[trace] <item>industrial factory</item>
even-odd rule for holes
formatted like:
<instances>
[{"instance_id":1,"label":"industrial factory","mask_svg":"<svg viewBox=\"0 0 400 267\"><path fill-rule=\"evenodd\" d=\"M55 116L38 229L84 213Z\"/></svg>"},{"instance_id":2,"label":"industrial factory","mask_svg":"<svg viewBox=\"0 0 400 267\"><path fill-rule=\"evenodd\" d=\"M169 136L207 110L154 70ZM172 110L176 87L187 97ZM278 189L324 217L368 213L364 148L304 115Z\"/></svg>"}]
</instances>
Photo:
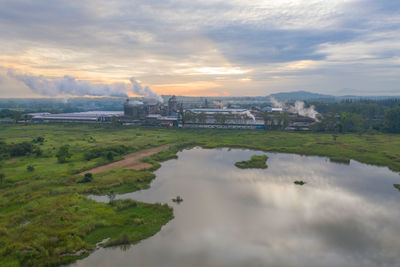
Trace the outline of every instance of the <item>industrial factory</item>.
<instances>
[{"instance_id":1,"label":"industrial factory","mask_svg":"<svg viewBox=\"0 0 400 267\"><path fill-rule=\"evenodd\" d=\"M309 130L315 119L300 115L296 112L289 109L270 107L266 107L262 108L254 107L250 109L242 108L238 105L234 104L227 108L222 105L222 102L215 101L211 105L206 99L201 103L191 103L189 107L187 104L179 103L176 96L171 96L165 104L154 100L133 100L127 99L123 106L124 111L94 111L56 114L44 113L36 113L26 114L31 121L36 123L65 122L102 123L114 123L126 125L191 128L208 128L231 129L260 129L273 128L277 125L286 130Z\"/></svg>"}]
</instances>

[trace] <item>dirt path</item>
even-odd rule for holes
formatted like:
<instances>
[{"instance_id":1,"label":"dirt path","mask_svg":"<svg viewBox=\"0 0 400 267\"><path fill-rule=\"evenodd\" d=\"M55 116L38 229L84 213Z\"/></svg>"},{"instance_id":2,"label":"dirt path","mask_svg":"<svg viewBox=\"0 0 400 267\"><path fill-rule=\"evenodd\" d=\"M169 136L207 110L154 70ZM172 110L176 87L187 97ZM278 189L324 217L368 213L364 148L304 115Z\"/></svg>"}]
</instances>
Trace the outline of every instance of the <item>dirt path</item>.
<instances>
[{"instance_id":1,"label":"dirt path","mask_svg":"<svg viewBox=\"0 0 400 267\"><path fill-rule=\"evenodd\" d=\"M145 168L151 167L151 164L142 162L141 159L162 151L168 149L172 144L168 144L161 146L152 148L139 151L129 154L122 160L114 162L85 171L79 174L83 175L86 173L90 173L95 174L116 167L128 169L139 170Z\"/></svg>"}]
</instances>

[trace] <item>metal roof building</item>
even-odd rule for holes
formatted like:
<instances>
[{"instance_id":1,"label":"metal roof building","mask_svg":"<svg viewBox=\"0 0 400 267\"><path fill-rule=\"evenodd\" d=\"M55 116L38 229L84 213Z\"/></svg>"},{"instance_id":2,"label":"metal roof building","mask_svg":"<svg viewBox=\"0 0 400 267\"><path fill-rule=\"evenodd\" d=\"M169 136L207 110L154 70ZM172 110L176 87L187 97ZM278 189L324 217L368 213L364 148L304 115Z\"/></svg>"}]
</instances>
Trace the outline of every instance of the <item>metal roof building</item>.
<instances>
[{"instance_id":1,"label":"metal roof building","mask_svg":"<svg viewBox=\"0 0 400 267\"><path fill-rule=\"evenodd\" d=\"M118 117L123 116L123 111L89 111L87 112L64 113L58 114L41 114L32 116L32 120L36 122L49 122L47 121L62 122L73 121L82 122L86 122L109 121L113 117Z\"/></svg>"}]
</instances>

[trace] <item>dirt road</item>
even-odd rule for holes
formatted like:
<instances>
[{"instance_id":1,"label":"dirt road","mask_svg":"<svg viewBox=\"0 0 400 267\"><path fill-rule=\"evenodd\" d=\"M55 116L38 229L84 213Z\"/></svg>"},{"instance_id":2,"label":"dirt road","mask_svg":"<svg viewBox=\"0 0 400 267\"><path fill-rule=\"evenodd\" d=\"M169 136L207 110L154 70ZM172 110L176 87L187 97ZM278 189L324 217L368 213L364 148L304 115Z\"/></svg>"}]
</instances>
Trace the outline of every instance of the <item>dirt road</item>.
<instances>
[{"instance_id":1,"label":"dirt road","mask_svg":"<svg viewBox=\"0 0 400 267\"><path fill-rule=\"evenodd\" d=\"M168 149L172 144L165 145L148 149L142 150L129 154L122 160L114 162L85 171L79 174L83 175L86 173L90 173L95 174L116 167L128 169L139 170L145 168L151 167L151 164L142 162L141 159L162 151Z\"/></svg>"}]
</instances>

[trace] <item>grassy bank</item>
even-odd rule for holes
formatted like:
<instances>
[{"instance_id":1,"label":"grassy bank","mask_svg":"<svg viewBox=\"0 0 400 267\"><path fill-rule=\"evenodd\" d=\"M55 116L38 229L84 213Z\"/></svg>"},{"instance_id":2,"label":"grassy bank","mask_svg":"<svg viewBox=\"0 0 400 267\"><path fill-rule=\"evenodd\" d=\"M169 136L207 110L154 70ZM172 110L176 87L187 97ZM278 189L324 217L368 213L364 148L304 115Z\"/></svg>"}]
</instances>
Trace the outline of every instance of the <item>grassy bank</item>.
<instances>
[{"instance_id":1,"label":"grassy bank","mask_svg":"<svg viewBox=\"0 0 400 267\"><path fill-rule=\"evenodd\" d=\"M86 198L84 193L105 194L111 190L117 193L124 193L147 188L154 177L153 171L160 166L159 161L176 158L176 152L183 148L198 145L206 148L227 147L242 147L267 151L326 156L337 162L348 162L351 158L364 163L386 166L395 171L400 172L400 135L387 135L383 134L365 135L348 134L339 136L335 141L331 134L301 133L230 130L140 128L114 128L104 125L0 125L0 140L10 144L26 141L31 142L33 138L44 137L43 145L37 144L44 153L2 159L0 170L5 176L0 185L0 266L59 264L87 255L95 248L95 244L106 238L111 238L105 245L134 243L155 233L173 216L169 206L130 202L113 201L113 205L95 202ZM170 143L176 143L170 149L148 157L145 161L151 163L153 167L140 171L126 170L117 168L93 175L93 181L86 183L77 183L83 178L77 173L110 162L106 154L118 145L126 145L126 153ZM58 147L69 144L72 157L65 163L58 163L56 156ZM98 157L88 157L88 151L98 154ZM34 166L34 171L28 171L27 166ZM112 160L116 160L123 155L116 155Z\"/></svg>"}]
</instances>

